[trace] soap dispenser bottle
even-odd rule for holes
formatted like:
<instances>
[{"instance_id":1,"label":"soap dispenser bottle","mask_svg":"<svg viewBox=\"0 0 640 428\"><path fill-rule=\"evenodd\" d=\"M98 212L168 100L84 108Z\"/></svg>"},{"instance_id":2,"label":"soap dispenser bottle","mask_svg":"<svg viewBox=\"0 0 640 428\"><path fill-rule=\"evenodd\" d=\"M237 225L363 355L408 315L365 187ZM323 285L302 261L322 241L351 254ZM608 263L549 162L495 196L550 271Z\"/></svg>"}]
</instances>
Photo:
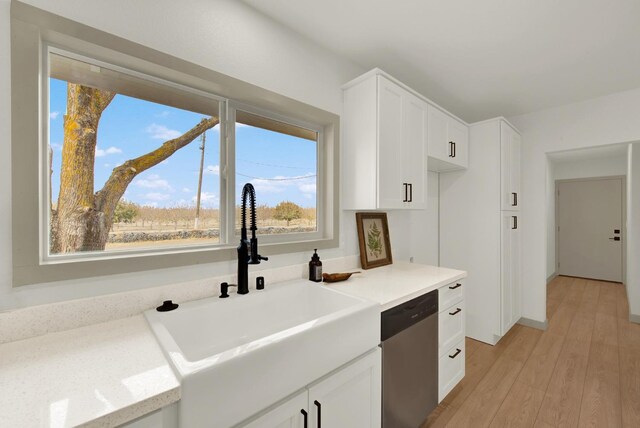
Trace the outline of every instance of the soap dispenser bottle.
<instances>
[{"instance_id":1,"label":"soap dispenser bottle","mask_svg":"<svg viewBox=\"0 0 640 428\"><path fill-rule=\"evenodd\" d=\"M314 253L309 264L309 281L320 282L322 281L322 263L317 253L317 249L314 249Z\"/></svg>"}]
</instances>

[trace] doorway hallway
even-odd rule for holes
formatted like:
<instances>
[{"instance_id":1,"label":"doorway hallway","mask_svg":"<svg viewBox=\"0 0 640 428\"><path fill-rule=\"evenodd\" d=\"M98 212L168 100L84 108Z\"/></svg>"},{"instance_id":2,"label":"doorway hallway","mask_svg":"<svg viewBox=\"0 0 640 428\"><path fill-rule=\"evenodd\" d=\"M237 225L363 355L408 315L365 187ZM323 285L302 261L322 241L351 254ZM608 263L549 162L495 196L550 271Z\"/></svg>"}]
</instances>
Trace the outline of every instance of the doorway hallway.
<instances>
[{"instance_id":1,"label":"doorway hallway","mask_svg":"<svg viewBox=\"0 0 640 428\"><path fill-rule=\"evenodd\" d=\"M466 376L432 413L423 427L567 427L575 426L614 427L640 427L640 325L629 323L627 295L622 284L559 276L547 285L547 313L549 328L545 332L517 324L495 347L470 339L466 339Z\"/></svg>"}]
</instances>

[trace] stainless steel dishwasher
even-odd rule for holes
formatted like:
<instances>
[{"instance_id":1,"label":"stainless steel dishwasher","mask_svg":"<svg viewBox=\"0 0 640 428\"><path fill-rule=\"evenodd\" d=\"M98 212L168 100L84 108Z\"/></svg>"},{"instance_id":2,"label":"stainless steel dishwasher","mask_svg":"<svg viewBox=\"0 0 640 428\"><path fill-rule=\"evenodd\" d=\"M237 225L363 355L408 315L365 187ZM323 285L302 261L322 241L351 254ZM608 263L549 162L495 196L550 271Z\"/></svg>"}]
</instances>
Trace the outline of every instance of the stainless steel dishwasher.
<instances>
[{"instance_id":1,"label":"stainless steel dishwasher","mask_svg":"<svg viewBox=\"0 0 640 428\"><path fill-rule=\"evenodd\" d=\"M438 291L436 290L385 311L381 314L382 366L382 428L418 428L438 403Z\"/></svg>"}]
</instances>

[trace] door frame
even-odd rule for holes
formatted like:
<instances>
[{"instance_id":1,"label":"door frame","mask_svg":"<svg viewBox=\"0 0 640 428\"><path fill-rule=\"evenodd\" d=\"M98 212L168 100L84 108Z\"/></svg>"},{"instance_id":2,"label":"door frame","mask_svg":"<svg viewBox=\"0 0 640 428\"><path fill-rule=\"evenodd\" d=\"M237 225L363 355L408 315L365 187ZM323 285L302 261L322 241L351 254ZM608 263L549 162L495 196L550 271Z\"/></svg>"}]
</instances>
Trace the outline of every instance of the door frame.
<instances>
[{"instance_id":1,"label":"door frame","mask_svg":"<svg viewBox=\"0 0 640 428\"><path fill-rule=\"evenodd\" d=\"M555 228L554 232L555 240L555 251L556 257L554 266L555 270L559 275L559 253L560 244L559 233L559 184L567 182L579 182L607 180L620 179L622 187L622 223L621 227L622 249L622 283L626 285L627 269L627 262L626 258L627 252L627 175L618 175L616 176L604 176L588 177L569 179L559 179L555 180L554 194L555 206Z\"/></svg>"}]
</instances>

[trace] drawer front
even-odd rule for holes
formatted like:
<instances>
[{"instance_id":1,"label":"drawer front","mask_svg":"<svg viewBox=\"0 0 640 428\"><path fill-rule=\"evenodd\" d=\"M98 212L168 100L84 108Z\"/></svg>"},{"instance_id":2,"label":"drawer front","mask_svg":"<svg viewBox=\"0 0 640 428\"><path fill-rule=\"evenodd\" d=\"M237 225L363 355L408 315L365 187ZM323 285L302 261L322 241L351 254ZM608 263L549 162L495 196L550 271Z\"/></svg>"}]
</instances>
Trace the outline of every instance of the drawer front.
<instances>
[{"instance_id":1,"label":"drawer front","mask_svg":"<svg viewBox=\"0 0 640 428\"><path fill-rule=\"evenodd\" d=\"M438 326L439 355L442 355L457 343L464 339L465 335L465 301L460 301L439 313Z\"/></svg>"},{"instance_id":2,"label":"drawer front","mask_svg":"<svg viewBox=\"0 0 640 428\"><path fill-rule=\"evenodd\" d=\"M465 341L463 339L439 358L439 397L438 401L441 402L452 389L461 381L465 374Z\"/></svg>"},{"instance_id":3,"label":"drawer front","mask_svg":"<svg viewBox=\"0 0 640 428\"><path fill-rule=\"evenodd\" d=\"M447 285L443 287L439 288L438 294L439 298L439 311L441 312L458 302L463 300L464 286L464 280L460 280L453 283Z\"/></svg>"}]
</instances>

